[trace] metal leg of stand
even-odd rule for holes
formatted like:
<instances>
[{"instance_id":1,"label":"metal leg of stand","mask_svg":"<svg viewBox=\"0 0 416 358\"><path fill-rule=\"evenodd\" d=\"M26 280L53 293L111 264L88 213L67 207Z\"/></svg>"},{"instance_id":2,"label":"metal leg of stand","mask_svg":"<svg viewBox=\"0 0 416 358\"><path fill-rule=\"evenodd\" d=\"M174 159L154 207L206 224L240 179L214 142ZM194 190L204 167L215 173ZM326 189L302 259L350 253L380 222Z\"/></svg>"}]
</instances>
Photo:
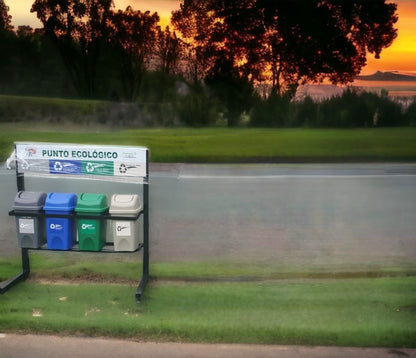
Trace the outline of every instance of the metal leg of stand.
<instances>
[{"instance_id":1,"label":"metal leg of stand","mask_svg":"<svg viewBox=\"0 0 416 358\"><path fill-rule=\"evenodd\" d=\"M141 301L144 290L145 287L147 283L149 278L148 275L143 274L141 279L140 283L136 292L136 299L137 303L140 303Z\"/></svg>"},{"instance_id":2,"label":"metal leg of stand","mask_svg":"<svg viewBox=\"0 0 416 358\"><path fill-rule=\"evenodd\" d=\"M22 272L15 276L9 279L2 282L1 281L0 288L0 293L2 294L18 283L25 280L29 275L30 273L30 266L28 249L24 248L22 248Z\"/></svg>"},{"instance_id":3,"label":"metal leg of stand","mask_svg":"<svg viewBox=\"0 0 416 358\"><path fill-rule=\"evenodd\" d=\"M143 193L144 212L143 213L143 266L142 277L140 283L136 292L136 301L140 303L144 289L149 279L149 188L148 184L144 184Z\"/></svg>"},{"instance_id":4,"label":"metal leg of stand","mask_svg":"<svg viewBox=\"0 0 416 358\"><path fill-rule=\"evenodd\" d=\"M136 300L139 304L141 302L142 296L146 285L149 279L149 253L148 236L148 232L146 233L148 230L145 225L144 231L145 231L144 235L143 254L143 266L142 275L140 283L136 292ZM146 222L146 219L143 220Z\"/></svg>"}]
</instances>

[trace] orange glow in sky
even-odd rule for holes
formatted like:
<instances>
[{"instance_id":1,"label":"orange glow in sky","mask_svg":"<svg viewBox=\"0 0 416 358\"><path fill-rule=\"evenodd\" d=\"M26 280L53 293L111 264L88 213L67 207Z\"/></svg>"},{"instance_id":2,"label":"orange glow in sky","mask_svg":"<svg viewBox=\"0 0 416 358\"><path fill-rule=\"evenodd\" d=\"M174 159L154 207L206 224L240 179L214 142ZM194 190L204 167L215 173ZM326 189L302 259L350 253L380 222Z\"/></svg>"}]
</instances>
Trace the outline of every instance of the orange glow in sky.
<instances>
[{"instance_id":1,"label":"orange glow in sky","mask_svg":"<svg viewBox=\"0 0 416 358\"><path fill-rule=\"evenodd\" d=\"M371 74L378 70L383 71L393 71L395 70L403 72L416 72L416 0L397 0L392 2L398 3L398 10L399 19L395 26L398 28L398 35L391 46L385 49L381 52L380 59L376 60L372 54L367 55L367 66L362 70L362 74Z\"/></svg>"},{"instance_id":2,"label":"orange glow in sky","mask_svg":"<svg viewBox=\"0 0 416 358\"><path fill-rule=\"evenodd\" d=\"M137 10L146 11L148 10L152 13L157 12L160 18L160 22L163 27L167 26L170 21L171 12L175 10L179 9L180 0L113 0L115 4L116 8L124 9L130 5L133 9Z\"/></svg>"},{"instance_id":3,"label":"orange glow in sky","mask_svg":"<svg viewBox=\"0 0 416 358\"><path fill-rule=\"evenodd\" d=\"M370 53L367 57L367 66L363 68L361 74L371 74L378 70L383 71L387 71L416 72L416 0L394 0L398 5L399 22L395 25L398 29L398 36L391 46L381 52L381 59L376 59ZM158 12L163 27L168 25L171 11L179 8L180 0L113 0L117 9L124 9L130 4L135 10ZM35 28L42 26L33 13L30 13L31 6L34 0L5 0L6 5L10 8L9 13L12 17L12 22L15 27L22 25L29 25Z\"/></svg>"},{"instance_id":4,"label":"orange glow in sky","mask_svg":"<svg viewBox=\"0 0 416 358\"><path fill-rule=\"evenodd\" d=\"M129 5L136 10L146 11L148 10L152 13L156 11L161 19L162 26L168 25L171 14L171 11L178 9L180 2L179 0L113 0L116 8L124 10ZM30 10L34 0L5 0L5 4L9 7L9 14L12 15L12 24L16 27L20 25L29 25L34 28L42 27L41 22L37 19L36 15L30 12Z\"/></svg>"}]
</instances>

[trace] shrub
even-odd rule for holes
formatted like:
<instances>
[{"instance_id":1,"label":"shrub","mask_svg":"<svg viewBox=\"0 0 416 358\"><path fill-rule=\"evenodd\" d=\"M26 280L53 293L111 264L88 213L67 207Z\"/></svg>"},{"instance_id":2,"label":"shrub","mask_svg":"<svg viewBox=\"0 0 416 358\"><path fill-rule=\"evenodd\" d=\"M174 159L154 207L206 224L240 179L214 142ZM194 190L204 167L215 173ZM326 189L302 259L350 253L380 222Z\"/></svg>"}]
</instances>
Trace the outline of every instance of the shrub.
<instances>
[{"instance_id":1,"label":"shrub","mask_svg":"<svg viewBox=\"0 0 416 358\"><path fill-rule=\"evenodd\" d=\"M319 105L313 101L311 97L307 96L301 101L294 104L294 110L293 121L290 122L289 126L294 127L304 126L305 127L311 127L316 126L317 122L317 118Z\"/></svg>"},{"instance_id":2,"label":"shrub","mask_svg":"<svg viewBox=\"0 0 416 358\"><path fill-rule=\"evenodd\" d=\"M177 112L180 120L184 125L197 127L204 126L208 126L214 124L219 114L218 106L215 100L209 96L204 87L197 85L190 89L189 93L178 100L177 107Z\"/></svg>"},{"instance_id":3,"label":"shrub","mask_svg":"<svg viewBox=\"0 0 416 358\"><path fill-rule=\"evenodd\" d=\"M414 98L412 103L409 106L406 111L405 116L405 123L411 126L416 126L416 98Z\"/></svg>"},{"instance_id":4,"label":"shrub","mask_svg":"<svg viewBox=\"0 0 416 358\"><path fill-rule=\"evenodd\" d=\"M288 117L290 110L290 101L289 97L284 96L270 95L267 99L263 99L258 97L255 104L252 109L250 123L251 126L271 127L283 127L289 122Z\"/></svg>"}]
</instances>

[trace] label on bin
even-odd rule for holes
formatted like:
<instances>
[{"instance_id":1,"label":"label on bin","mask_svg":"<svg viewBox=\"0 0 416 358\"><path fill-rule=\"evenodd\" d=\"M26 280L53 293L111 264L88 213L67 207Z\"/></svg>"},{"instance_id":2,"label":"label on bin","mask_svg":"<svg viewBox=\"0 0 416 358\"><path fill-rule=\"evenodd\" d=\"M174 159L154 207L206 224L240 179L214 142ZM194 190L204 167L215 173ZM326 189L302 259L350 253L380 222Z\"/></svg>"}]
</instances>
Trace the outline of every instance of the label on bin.
<instances>
[{"instance_id":1,"label":"label on bin","mask_svg":"<svg viewBox=\"0 0 416 358\"><path fill-rule=\"evenodd\" d=\"M49 227L52 231L53 230L59 231L64 229L63 225L54 223L51 223Z\"/></svg>"},{"instance_id":2,"label":"label on bin","mask_svg":"<svg viewBox=\"0 0 416 358\"><path fill-rule=\"evenodd\" d=\"M92 222L88 223L83 223L81 226L82 231L87 231L92 232L90 231L95 232L97 229L96 224Z\"/></svg>"},{"instance_id":3,"label":"label on bin","mask_svg":"<svg viewBox=\"0 0 416 358\"><path fill-rule=\"evenodd\" d=\"M126 221L117 221L116 224L116 236L130 236L131 234L131 223Z\"/></svg>"},{"instance_id":4,"label":"label on bin","mask_svg":"<svg viewBox=\"0 0 416 358\"><path fill-rule=\"evenodd\" d=\"M35 232L34 223L34 219L26 219L20 218L19 221L19 232L22 234L34 234Z\"/></svg>"}]
</instances>

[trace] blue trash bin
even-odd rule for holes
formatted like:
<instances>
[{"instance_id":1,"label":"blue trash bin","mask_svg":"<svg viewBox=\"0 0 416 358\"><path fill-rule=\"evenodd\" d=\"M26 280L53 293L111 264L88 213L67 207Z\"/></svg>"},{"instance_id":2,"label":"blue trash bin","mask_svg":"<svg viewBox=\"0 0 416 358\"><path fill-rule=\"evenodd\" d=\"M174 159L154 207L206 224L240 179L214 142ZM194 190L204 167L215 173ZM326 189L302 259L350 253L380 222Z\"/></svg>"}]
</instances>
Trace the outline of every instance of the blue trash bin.
<instances>
[{"instance_id":1,"label":"blue trash bin","mask_svg":"<svg viewBox=\"0 0 416 358\"><path fill-rule=\"evenodd\" d=\"M47 217L52 214L63 215L72 214L76 206L77 200L76 194L70 193L55 193L53 192L48 194L45 202L44 209L46 216L46 225L47 247L52 250L71 250L76 241L76 234L75 219L70 217Z\"/></svg>"}]
</instances>

